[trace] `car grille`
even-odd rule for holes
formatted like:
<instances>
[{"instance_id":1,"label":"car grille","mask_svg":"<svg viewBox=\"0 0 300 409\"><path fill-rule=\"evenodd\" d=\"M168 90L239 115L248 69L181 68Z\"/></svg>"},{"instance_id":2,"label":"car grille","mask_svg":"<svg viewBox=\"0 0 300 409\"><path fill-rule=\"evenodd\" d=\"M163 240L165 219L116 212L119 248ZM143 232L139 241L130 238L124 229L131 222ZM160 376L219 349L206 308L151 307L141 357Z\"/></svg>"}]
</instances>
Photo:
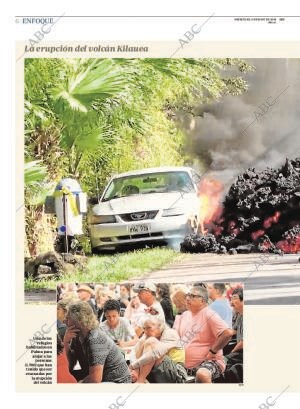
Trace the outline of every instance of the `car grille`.
<instances>
[{"instance_id":1,"label":"car grille","mask_svg":"<svg viewBox=\"0 0 300 409\"><path fill-rule=\"evenodd\" d=\"M120 241L125 240L135 239L140 238L160 237L163 237L163 233L161 232L156 232L154 233L136 234L132 235L116 236L116 239Z\"/></svg>"},{"instance_id":2,"label":"car grille","mask_svg":"<svg viewBox=\"0 0 300 409\"><path fill-rule=\"evenodd\" d=\"M131 213L121 214L119 216L123 221L128 222L135 222L139 221L144 220L154 219L158 212L158 210L154 210L156 211L135 212Z\"/></svg>"}]
</instances>

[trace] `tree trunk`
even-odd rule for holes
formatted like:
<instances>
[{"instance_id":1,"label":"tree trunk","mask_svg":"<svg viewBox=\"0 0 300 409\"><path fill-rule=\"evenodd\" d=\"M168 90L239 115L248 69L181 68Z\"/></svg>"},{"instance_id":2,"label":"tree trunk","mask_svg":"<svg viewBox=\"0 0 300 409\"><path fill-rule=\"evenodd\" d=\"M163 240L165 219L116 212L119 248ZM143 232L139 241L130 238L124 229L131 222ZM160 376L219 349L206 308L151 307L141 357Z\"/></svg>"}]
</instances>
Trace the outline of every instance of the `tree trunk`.
<instances>
[{"instance_id":1,"label":"tree trunk","mask_svg":"<svg viewBox=\"0 0 300 409\"><path fill-rule=\"evenodd\" d=\"M50 215L45 214L44 211L43 206L30 206L26 208L26 236L25 251L25 255L29 253L31 257L38 255L40 253L54 250L54 243L56 235L56 231L55 229L56 225L55 219Z\"/></svg>"}]
</instances>

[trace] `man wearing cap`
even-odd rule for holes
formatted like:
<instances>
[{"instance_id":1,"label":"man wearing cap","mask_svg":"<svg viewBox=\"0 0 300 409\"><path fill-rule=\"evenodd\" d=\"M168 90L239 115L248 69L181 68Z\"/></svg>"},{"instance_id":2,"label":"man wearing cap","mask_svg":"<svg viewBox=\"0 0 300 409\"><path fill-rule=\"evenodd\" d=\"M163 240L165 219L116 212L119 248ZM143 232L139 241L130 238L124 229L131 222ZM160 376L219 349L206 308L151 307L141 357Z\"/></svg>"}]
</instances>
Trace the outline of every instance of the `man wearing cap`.
<instances>
[{"instance_id":1,"label":"man wearing cap","mask_svg":"<svg viewBox=\"0 0 300 409\"><path fill-rule=\"evenodd\" d=\"M143 314L137 323L137 328L136 326L135 330L139 338L143 332L143 326L146 319L152 316L155 316L165 322L165 317L164 312L160 303L156 299L156 288L155 284L148 282L143 283L138 283L133 289L134 292L138 293L138 296L141 302L146 305L146 307Z\"/></svg>"},{"instance_id":2,"label":"man wearing cap","mask_svg":"<svg viewBox=\"0 0 300 409\"><path fill-rule=\"evenodd\" d=\"M185 348L185 366L188 370L189 374L195 376L195 382L200 383L211 383L214 379L219 377L225 370L225 363L222 349L229 341L232 335L232 331L216 312L212 310L208 307L208 291L205 287L193 286L186 295L186 304L188 310L184 312L177 328L178 333Z\"/></svg>"},{"instance_id":3,"label":"man wearing cap","mask_svg":"<svg viewBox=\"0 0 300 409\"><path fill-rule=\"evenodd\" d=\"M97 315L95 304L93 302L91 298L94 296L94 290L90 287L87 285L83 284L79 286L79 287L77 290L78 295L80 300L83 301L87 302L91 307L95 315Z\"/></svg>"}]
</instances>

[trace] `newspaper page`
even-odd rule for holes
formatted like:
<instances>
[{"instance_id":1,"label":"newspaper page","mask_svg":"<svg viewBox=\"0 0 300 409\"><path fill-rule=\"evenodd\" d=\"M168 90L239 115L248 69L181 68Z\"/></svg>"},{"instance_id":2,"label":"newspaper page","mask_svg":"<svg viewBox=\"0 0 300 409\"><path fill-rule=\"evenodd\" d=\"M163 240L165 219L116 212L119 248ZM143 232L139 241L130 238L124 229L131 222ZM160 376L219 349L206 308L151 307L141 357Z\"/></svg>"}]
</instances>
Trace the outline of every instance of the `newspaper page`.
<instances>
[{"instance_id":1,"label":"newspaper page","mask_svg":"<svg viewBox=\"0 0 300 409\"><path fill-rule=\"evenodd\" d=\"M118 408L139 395L165 393L179 399L186 393L238 394L269 393L256 406L268 408L292 392L299 392L297 341L299 337L300 237L299 40L292 35L300 22L297 16L218 16L217 12L196 16L69 16L62 6L61 14L42 16L19 15L14 18L20 39L16 44L16 172L17 176L16 219L16 387L18 392L112 393L100 407Z\"/></svg>"}]
</instances>

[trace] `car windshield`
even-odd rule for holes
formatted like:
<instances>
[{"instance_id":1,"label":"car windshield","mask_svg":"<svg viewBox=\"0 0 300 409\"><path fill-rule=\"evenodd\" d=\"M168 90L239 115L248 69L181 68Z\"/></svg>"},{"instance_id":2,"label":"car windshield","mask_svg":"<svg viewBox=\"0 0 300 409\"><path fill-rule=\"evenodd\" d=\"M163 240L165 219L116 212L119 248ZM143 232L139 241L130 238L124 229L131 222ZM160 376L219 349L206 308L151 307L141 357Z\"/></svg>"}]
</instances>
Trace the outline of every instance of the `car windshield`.
<instances>
[{"instance_id":1,"label":"car windshield","mask_svg":"<svg viewBox=\"0 0 300 409\"><path fill-rule=\"evenodd\" d=\"M151 173L121 177L117 177L112 180L104 194L102 201L107 201L112 199L134 195L137 195L153 193L180 192L184 192L186 193L195 191L192 181L188 173L183 171L175 171L171 172L163 172Z\"/></svg>"}]
</instances>

